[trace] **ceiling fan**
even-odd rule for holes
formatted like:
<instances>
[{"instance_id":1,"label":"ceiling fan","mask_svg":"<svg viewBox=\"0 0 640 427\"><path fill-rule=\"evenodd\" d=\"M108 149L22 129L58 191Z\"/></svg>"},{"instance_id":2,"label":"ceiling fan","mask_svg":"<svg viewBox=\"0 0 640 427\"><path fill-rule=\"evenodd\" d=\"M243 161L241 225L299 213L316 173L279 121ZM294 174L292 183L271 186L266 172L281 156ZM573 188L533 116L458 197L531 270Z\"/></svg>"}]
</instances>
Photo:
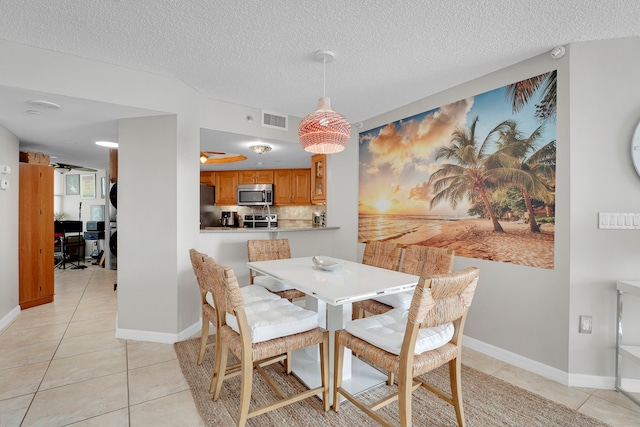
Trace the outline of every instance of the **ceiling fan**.
<instances>
[{"instance_id":1,"label":"ceiling fan","mask_svg":"<svg viewBox=\"0 0 640 427\"><path fill-rule=\"evenodd\" d=\"M54 168L64 170L66 169L68 173L72 170L75 170L89 172L97 172L97 170L95 169L85 167L81 166L68 164L60 163L52 163L51 166L56 167ZM63 171L60 172L63 173Z\"/></svg>"},{"instance_id":2,"label":"ceiling fan","mask_svg":"<svg viewBox=\"0 0 640 427\"><path fill-rule=\"evenodd\" d=\"M216 164L236 162L246 160L247 158L246 156L230 153L215 151L200 151L200 164Z\"/></svg>"}]
</instances>

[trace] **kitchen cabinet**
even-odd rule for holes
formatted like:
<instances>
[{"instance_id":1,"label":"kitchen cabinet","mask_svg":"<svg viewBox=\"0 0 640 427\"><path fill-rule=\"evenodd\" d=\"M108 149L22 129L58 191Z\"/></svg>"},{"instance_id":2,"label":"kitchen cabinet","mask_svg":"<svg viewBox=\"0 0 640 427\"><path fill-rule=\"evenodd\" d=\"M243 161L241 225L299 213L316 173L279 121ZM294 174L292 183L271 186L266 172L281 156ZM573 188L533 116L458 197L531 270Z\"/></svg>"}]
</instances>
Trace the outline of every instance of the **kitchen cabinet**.
<instances>
[{"instance_id":1,"label":"kitchen cabinet","mask_svg":"<svg viewBox=\"0 0 640 427\"><path fill-rule=\"evenodd\" d=\"M201 171L200 174L200 183L203 184L211 186L215 186L215 172L211 171Z\"/></svg>"},{"instance_id":2,"label":"kitchen cabinet","mask_svg":"<svg viewBox=\"0 0 640 427\"><path fill-rule=\"evenodd\" d=\"M310 169L282 169L278 170L274 170L274 205L309 205L311 201L310 181L311 177Z\"/></svg>"},{"instance_id":3,"label":"kitchen cabinet","mask_svg":"<svg viewBox=\"0 0 640 427\"><path fill-rule=\"evenodd\" d=\"M216 198L216 206L225 205L227 206L232 205L236 205L236 196L238 181L238 171L216 171L215 176Z\"/></svg>"},{"instance_id":4,"label":"kitchen cabinet","mask_svg":"<svg viewBox=\"0 0 640 427\"><path fill-rule=\"evenodd\" d=\"M311 203L314 204L322 205L326 203L326 154L316 154L311 157Z\"/></svg>"},{"instance_id":5,"label":"kitchen cabinet","mask_svg":"<svg viewBox=\"0 0 640 427\"><path fill-rule=\"evenodd\" d=\"M19 272L19 305L23 309L51 302L54 298L54 219L53 206L54 168L35 164L19 163L19 228L18 232Z\"/></svg>"},{"instance_id":6,"label":"kitchen cabinet","mask_svg":"<svg viewBox=\"0 0 640 427\"><path fill-rule=\"evenodd\" d=\"M626 396L635 403L640 405L640 399L632 393L624 388L622 383L623 373L623 359L630 363L624 366L631 372L627 372L627 377L638 378L639 371L637 367L640 365L640 345L634 345L628 342L623 342L623 306L625 302L632 308L627 310L631 313L637 312L637 308L640 301L640 281L617 281L617 314L616 337L616 360L615 369L616 373L615 388ZM630 322L625 327L630 327L637 326Z\"/></svg>"},{"instance_id":7,"label":"kitchen cabinet","mask_svg":"<svg viewBox=\"0 0 640 427\"><path fill-rule=\"evenodd\" d=\"M274 180L274 170L242 170L238 172L238 184L273 184Z\"/></svg>"}]
</instances>

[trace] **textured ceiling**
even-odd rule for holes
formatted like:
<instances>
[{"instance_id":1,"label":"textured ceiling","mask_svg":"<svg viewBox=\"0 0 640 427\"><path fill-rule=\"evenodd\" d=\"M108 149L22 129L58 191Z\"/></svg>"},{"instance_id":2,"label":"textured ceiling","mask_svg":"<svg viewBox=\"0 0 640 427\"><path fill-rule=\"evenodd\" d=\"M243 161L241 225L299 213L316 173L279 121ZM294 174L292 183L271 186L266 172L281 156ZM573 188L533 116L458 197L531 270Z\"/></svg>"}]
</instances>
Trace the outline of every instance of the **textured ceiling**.
<instances>
[{"instance_id":1,"label":"textured ceiling","mask_svg":"<svg viewBox=\"0 0 640 427\"><path fill-rule=\"evenodd\" d=\"M327 0L323 1L291 0L266 1L176 0L0 0L0 39L6 40L175 77L209 97L301 117L314 110L318 99L323 95L323 66L312 58L317 49L332 49L337 59L326 66L326 95L331 98L333 108L353 123L361 121L550 50L555 46L574 42L640 35L640 2L629 0L544 0L526 1L504 0L435 0Z\"/></svg>"}]
</instances>

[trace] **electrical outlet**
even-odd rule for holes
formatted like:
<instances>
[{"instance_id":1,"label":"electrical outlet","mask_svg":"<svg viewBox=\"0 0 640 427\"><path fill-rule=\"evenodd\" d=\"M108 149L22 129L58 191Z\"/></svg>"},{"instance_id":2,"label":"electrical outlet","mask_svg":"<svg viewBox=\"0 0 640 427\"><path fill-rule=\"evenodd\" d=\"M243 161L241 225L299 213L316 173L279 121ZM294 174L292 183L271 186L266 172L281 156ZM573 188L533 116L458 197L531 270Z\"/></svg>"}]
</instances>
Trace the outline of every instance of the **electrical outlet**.
<instances>
[{"instance_id":1,"label":"electrical outlet","mask_svg":"<svg viewBox=\"0 0 640 427\"><path fill-rule=\"evenodd\" d=\"M592 316L588 315L580 315L579 318L579 333L591 334L592 332Z\"/></svg>"}]
</instances>

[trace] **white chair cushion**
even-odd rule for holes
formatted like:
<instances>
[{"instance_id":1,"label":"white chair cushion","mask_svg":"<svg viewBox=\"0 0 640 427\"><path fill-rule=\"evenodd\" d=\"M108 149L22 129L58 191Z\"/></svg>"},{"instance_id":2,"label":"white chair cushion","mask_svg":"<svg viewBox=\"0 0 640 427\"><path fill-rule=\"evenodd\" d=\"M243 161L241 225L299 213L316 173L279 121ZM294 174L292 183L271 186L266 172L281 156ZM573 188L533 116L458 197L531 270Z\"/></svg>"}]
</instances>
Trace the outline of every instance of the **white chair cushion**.
<instances>
[{"instance_id":1,"label":"white chair cushion","mask_svg":"<svg viewBox=\"0 0 640 427\"><path fill-rule=\"evenodd\" d=\"M394 308L405 310L409 310L413 296L413 290L409 290L411 291L407 291L389 295L385 295L378 297L371 298L374 300L390 306Z\"/></svg>"},{"instance_id":2,"label":"white chair cushion","mask_svg":"<svg viewBox=\"0 0 640 427\"><path fill-rule=\"evenodd\" d=\"M394 309L382 314L346 322L345 329L351 334L391 353L398 355L400 354L402 344L407 323L408 311L398 309ZM448 323L434 328L423 328L419 330L414 353L419 354L442 346L452 339L454 332L454 327L452 323Z\"/></svg>"},{"instance_id":3,"label":"white chair cushion","mask_svg":"<svg viewBox=\"0 0 640 427\"><path fill-rule=\"evenodd\" d=\"M256 343L310 330L318 327L318 314L313 311L307 310L293 304L285 299L279 298L276 300L267 300L256 302L249 304L245 304L245 311L250 331L252 342ZM239 333L236 317L228 313L226 315L226 322L233 330Z\"/></svg>"},{"instance_id":4,"label":"white chair cushion","mask_svg":"<svg viewBox=\"0 0 640 427\"><path fill-rule=\"evenodd\" d=\"M249 304L257 301L266 300L278 300L282 298L268 291L264 288L259 286L244 286L240 288L245 304ZM215 308L213 298L210 292L207 292L205 298L208 304Z\"/></svg>"},{"instance_id":5,"label":"white chair cushion","mask_svg":"<svg viewBox=\"0 0 640 427\"><path fill-rule=\"evenodd\" d=\"M280 300L280 297L267 290L263 287L259 286L248 285L248 286L239 287L245 304L249 304L253 303L257 301L272 300Z\"/></svg>"},{"instance_id":6,"label":"white chair cushion","mask_svg":"<svg viewBox=\"0 0 640 427\"><path fill-rule=\"evenodd\" d=\"M254 284L259 285L273 292L279 292L287 290L294 289L294 288L290 286L279 280L272 277L263 275L258 276L254 277Z\"/></svg>"}]
</instances>

